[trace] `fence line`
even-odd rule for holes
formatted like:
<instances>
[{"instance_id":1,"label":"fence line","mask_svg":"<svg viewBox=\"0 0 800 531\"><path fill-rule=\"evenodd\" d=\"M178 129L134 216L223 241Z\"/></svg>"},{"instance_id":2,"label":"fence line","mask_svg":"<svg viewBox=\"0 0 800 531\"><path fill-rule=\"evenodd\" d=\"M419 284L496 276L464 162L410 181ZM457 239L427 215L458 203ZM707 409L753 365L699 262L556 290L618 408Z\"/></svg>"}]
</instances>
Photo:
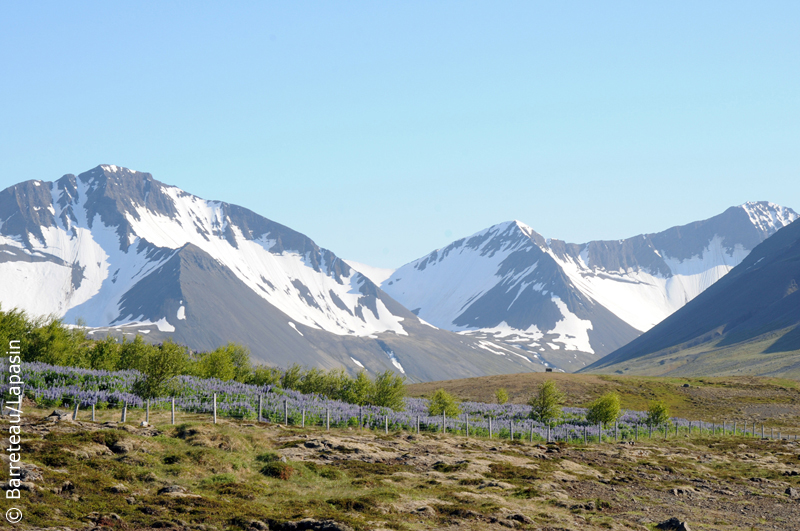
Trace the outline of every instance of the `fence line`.
<instances>
[{"instance_id":1,"label":"fence line","mask_svg":"<svg viewBox=\"0 0 800 531\"><path fill-rule=\"evenodd\" d=\"M542 424L526 418L513 418L498 426L494 417L466 414L448 419L444 412L441 416L409 415L383 408L368 406L355 406L352 412L343 414L331 411L331 407L321 400L315 407L290 403L290 399L272 400L267 395L259 394L256 421L301 426L320 426L326 429L350 427L379 431L388 434L390 430L435 433L450 433L467 437L474 436L524 441L527 433L529 442L556 442L579 443L622 441L636 441L643 437L652 438L672 438L696 436L723 437L727 436L758 437L765 439L797 440L797 436L784 435L774 428L753 422L733 420L723 419L721 423L678 419L673 419L667 424L656 426L637 421L628 424L617 422L604 426L575 419L554 424ZM212 393L210 408L202 400L191 403L189 407L178 407L175 397L151 401L146 399L140 407L123 402L120 422L128 422L128 407L144 410L145 422L149 423L151 404L156 410L169 408L172 425L176 424L178 411L189 413L210 413L211 421L216 424L219 416L248 419L241 408L232 407L224 394L218 402L217 393ZM75 400L72 418L78 420L81 403ZM96 421L96 405L91 403L91 420Z\"/></svg>"}]
</instances>

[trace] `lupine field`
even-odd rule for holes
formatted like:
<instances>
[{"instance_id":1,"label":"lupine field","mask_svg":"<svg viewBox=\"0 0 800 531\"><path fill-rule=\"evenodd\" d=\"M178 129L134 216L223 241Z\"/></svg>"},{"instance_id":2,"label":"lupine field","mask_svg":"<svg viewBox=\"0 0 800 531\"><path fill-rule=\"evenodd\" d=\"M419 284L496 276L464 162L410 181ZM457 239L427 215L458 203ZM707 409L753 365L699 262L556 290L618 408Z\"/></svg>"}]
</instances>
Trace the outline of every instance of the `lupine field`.
<instances>
[{"instance_id":1,"label":"lupine field","mask_svg":"<svg viewBox=\"0 0 800 531\"><path fill-rule=\"evenodd\" d=\"M170 410L174 398L177 411L212 414L216 394L217 415L256 420L261 410L261 419L265 421L309 426L356 427L379 430L442 431L443 427L450 433L535 441L597 441L599 435L606 439L632 439L641 437L695 434L760 434L757 426L731 422L721 424L673 418L668 426L651 427L645 424L646 413L624 410L615 424L601 428L586 421L586 408L563 408L563 417L549 426L530 419L531 408L527 405L460 402L461 414L455 418L428 415L428 400L419 398L405 398L405 410L399 411L373 406L360 406L315 395L309 395L269 385L261 387L230 381L180 376L175 396L151 400L149 405L152 410ZM140 374L135 371L100 371L49 365L41 363L23 363L21 376L25 384L25 395L41 407L73 406L77 401L80 408L120 408L125 404L130 408L145 408L146 402L130 390ZM5 397L9 386L0 384L0 394Z\"/></svg>"}]
</instances>

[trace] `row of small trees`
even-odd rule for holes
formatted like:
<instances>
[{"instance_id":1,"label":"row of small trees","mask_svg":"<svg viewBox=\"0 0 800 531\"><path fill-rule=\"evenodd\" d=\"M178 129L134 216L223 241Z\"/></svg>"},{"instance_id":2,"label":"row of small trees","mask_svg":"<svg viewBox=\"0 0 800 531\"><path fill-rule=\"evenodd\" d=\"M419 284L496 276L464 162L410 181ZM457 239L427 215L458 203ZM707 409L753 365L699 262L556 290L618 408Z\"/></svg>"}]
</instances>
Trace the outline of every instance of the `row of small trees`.
<instances>
[{"instance_id":1,"label":"row of small trees","mask_svg":"<svg viewBox=\"0 0 800 531\"><path fill-rule=\"evenodd\" d=\"M146 343L140 335L131 340L109 336L102 339L91 339L82 327L66 327L56 318L31 318L23 311L15 309L8 311L0 311L0 344L8 344L9 339L21 339L21 355L23 361L98 370L136 370L143 376L135 383L133 391L143 398L154 398L171 394L175 389L175 377L181 375L220 379L261 386L269 385L361 405L373 405L400 410L404 407L405 378L387 370L371 378L363 371L351 378L342 368L326 371L315 368L305 368L295 364L286 369L251 364L249 348L232 342L207 352L198 352L168 340L158 344Z\"/></svg>"},{"instance_id":2,"label":"row of small trees","mask_svg":"<svg viewBox=\"0 0 800 531\"><path fill-rule=\"evenodd\" d=\"M546 424L558 421L563 415L563 407L566 397L558 388L554 380L547 380L540 384L527 403L531 408L530 417L537 421ZM608 392L590 403L587 409L586 420L593 424L607 425L616 421L622 412L620 396L614 392ZM440 415L444 412L447 416L454 417L461 414L457 399L443 389L438 389L429 400L429 415ZM653 426L659 426L669 422L669 413L668 408L662 401L654 401L649 404L646 424ZM495 398L499 404L505 404L509 400L508 392L501 387L495 393Z\"/></svg>"}]
</instances>

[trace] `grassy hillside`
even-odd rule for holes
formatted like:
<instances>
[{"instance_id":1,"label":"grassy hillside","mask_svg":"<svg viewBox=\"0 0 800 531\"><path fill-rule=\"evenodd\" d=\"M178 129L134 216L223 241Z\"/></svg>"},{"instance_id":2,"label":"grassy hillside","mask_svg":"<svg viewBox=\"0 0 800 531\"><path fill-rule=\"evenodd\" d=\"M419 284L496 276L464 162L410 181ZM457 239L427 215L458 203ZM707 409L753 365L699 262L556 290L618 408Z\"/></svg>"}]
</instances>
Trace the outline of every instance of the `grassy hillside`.
<instances>
[{"instance_id":1,"label":"grassy hillside","mask_svg":"<svg viewBox=\"0 0 800 531\"><path fill-rule=\"evenodd\" d=\"M761 422L776 426L794 422L794 417L800 415L800 382L789 379L738 376L712 377L661 377L552 373L527 373L412 384L408 388L411 397L428 397L437 389L442 388L462 400L493 402L496 389L506 388L512 403L525 403L541 382L551 378L566 395L566 406L583 407L606 392L615 391L621 395L623 408L634 410L646 410L649 401L662 399L669 407L672 415L693 420L717 421L738 419Z\"/></svg>"},{"instance_id":2,"label":"grassy hillside","mask_svg":"<svg viewBox=\"0 0 800 531\"><path fill-rule=\"evenodd\" d=\"M750 375L755 376L772 376L785 378L800 379L800 350L788 350L774 346L786 343L795 344L800 334L800 327L790 327L785 329L766 333L745 341L729 344L729 339L718 337L709 340L689 342L639 357L592 370L596 374L610 374L614 373L656 376L679 376L704 374L722 376Z\"/></svg>"}]
</instances>

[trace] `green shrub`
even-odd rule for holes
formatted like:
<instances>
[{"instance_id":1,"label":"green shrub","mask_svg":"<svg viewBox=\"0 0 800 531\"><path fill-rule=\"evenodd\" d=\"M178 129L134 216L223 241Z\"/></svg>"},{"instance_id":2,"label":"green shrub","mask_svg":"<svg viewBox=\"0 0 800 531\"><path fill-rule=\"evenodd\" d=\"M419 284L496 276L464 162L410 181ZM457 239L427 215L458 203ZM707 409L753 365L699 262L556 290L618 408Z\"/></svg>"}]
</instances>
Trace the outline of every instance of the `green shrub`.
<instances>
[{"instance_id":1,"label":"green shrub","mask_svg":"<svg viewBox=\"0 0 800 531\"><path fill-rule=\"evenodd\" d=\"M262 467L260 471L265 476L283 480L287 480L291 478L291 476L297 473L296 469L286 463L278 461L276 462L269 462Z\"/></svg>"},{"instance_id":2,"label":"green shrub","mask_svg":"<svg viewBox=\"0 0 800 531\"><path fill-rule=\"evenodd\" d=\"M549 423L559 418L562 413L562 407L564 400L564 396L558 389L554 381L550 380L545 380L539 387L537 392L529 399L528 403L532 408L531 417L536 420L543 423Z\"/></svg>"},{"instance_id":3,"label":"green shrub","mask_svg":"<svg viewBox=\"0 0 800 531\"><path fill-rule=\"evenodd\" d=\"M374 380L368 402L368 404L388 408L399 411L403 410L405 406L404 398L406 393L405 382L405 377L394 374L391 370L377 374Z\"/></svg>"},{"instance_id":4,"label":"green shrub","mask_svg":"<svg viewBox=\"0 0 800 531\"><path fill-rule=\"evenodd\" d=\"M340 399L349 403L360 405L366 405L369 401L373 388L373 384L364 370L358 372L355 378L350 379L346 382L341 394Z\"/></svg>"},{"instance_id":5,"label":"green shrub","mask_svg":"<svg viewBox=\"0 0 800 531\"><path fill-rule=\"evenodd\" d=\"M256 461L267 463L276 462L280 461L280 457L277 453L273 452L267 452L256 456Z\"/></svg>"},{"instance_id":6,"label":"green shrub","mask_svg":"<svg viewBox=\"0 0 800 531\"><path fill-rule=\"evenodd\" d=\"M142 376L134 383L133 392L143 398L153 398L166 395L174 391L174 380L176 376L183 374L188 366L188 349L169 340L165 342L156 347L146 349L142 356L138 358L135 369L139 370Z\"/></svg>"},{"instance_id":7,"label":"green shrub","mask_svg":"<svg viewBox=\"0 0 800 531\"><path fill-rule=\"evenodd\" d=\"M497 403L501 405L507 403L509 399L508 391L504 388L500 388L495 391L495 396Z\"/></svg>"},{"instance_id":8,"label":"green shrub","mask_svg":"<svg viewBox=\"0 0 800 531\"><path fill-rule=\"evenodd\" d=\"M654 401L649 404L646 422L649 426L660 426L669 422L670 418L668 407L661 401Z\"/></svg>"},{"instance_id":9,"label":"green shrub","mask_svg":"<svg viewBox=\"0 0 800 531\"><path fill-rule=\"evenodd\" d=\"M121 346L113 336L108 336L103 340L95 342L88 350L88 356L89 368L97 370L103 370L114 371L120 366Z\"/></svg>"},{"instance_id":10,"label":"green shrub","mask_svg":"<svg viewBox=\"0 0 800 531\"><path fill-rule=\"evenodd\" d=\"M621 411L620 398L618 394L614 392L610 392L605 394L590 404L586 417L589 422L593 424L601 424L605 425L614 422L619 416Z\"/></svg>"},{"instance_id":11,"label":"green shrub","mask_svg":"<svg viewBox=\"0 0 800 531\"><path fill-rule=\"evenodd\" d=\"M453 396L443 389L439 388L429 400L428 410L428 414L432 416L442 415L443 411L448 417L457 417L461 412L458 402Z\"/></svg>"},{"instance_id":12,"label":"green shrub","mask_svg":"<svg viewBox=\"0 0 800 531\"><path fill-rule=\"evenodd\" d=\"M271 385L276 386L280 384L281 375L281 371L279 368L262 365L258 365L253 368L251 374L250 374L246 383L253 385L262 386Z\"/></svg>"}]
</instances>

